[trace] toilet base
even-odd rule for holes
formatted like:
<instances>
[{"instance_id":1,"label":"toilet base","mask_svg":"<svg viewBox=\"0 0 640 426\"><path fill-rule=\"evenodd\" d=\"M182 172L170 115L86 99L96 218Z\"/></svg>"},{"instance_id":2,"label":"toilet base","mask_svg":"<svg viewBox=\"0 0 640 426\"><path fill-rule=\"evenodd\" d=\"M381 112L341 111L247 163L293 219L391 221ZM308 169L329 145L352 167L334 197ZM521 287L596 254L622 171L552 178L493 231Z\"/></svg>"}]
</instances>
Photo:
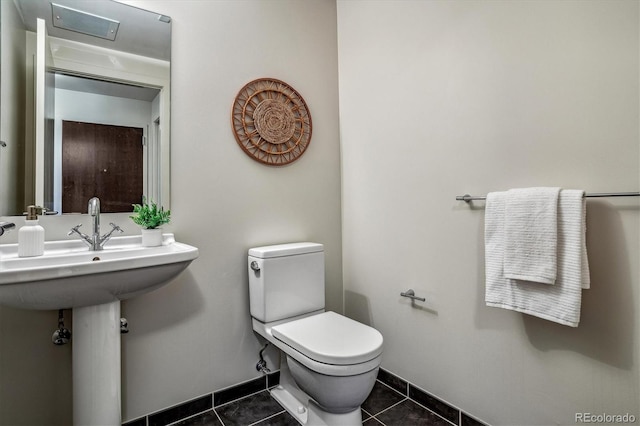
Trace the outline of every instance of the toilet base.
<instances>
[{"instance_id":1,"label":"toilet base","mask_svg":"<svg viewBox=\"0 0 640 426\"><path fill-rule=\"evenodd\" d=\"M287 361L287 356L281 353L280 374L280 385L270 390L271 395L290 413L301 425L308 426L362 426L362 416L360 408L347 413L336 414L328 412L322 409L303 391L299 388L291 374Z\"/></svg>"},{"instance_id":2,"label":"toilet base","mask_svg":"<svg viewBox=\"0 0 640 426\"><path fill-rule=\"evenodd\" d=\"M316 403L310 399L303 402L293 396L285 386L280 385L270 390L272 397L281 404L301 425L308 426L362 426L362 420L361 410L359 408L349 413L337 414L329 413L320 409Z\"/></svg>"}]
</instances>

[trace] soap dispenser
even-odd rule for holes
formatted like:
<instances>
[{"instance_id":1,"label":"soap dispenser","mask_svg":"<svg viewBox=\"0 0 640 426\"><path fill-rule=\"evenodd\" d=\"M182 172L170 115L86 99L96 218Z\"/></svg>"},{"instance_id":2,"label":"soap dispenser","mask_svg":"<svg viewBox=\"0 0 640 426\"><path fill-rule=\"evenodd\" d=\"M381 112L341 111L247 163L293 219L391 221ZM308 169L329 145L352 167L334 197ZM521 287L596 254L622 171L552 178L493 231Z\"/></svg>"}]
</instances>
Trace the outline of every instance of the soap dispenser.
<instances>
[{"instance_id":1,"label":"soap dispenser","mask_svg":"<svg viewBox=\"0 0 640 426\"><path fill-rule=\"evenodd\" d=\"M18 257L30 257L43 255L44 251L45 232L43 227L39 225L38 214L42 214L43 209L41 207L30 205L27 209L27 216L24 224L20 229L18 235Z\"/></svg>"}]
</instances>

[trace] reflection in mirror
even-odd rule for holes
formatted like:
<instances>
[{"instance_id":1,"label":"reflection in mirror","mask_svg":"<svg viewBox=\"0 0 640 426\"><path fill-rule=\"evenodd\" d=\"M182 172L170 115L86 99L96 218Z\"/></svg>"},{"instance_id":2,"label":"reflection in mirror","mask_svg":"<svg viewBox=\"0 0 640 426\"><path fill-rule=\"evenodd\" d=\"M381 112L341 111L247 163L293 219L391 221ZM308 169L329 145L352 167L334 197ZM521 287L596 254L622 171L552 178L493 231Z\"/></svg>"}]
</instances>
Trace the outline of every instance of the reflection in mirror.
<instances>
[{"instance_id":1,"label":"reflection in mirror","mask_svg":"<svg viewBox=\"0 0 640 426\"><path fill-rule=\"evenodd\" d=\"M109 0L56 0L53 4L46 0L2 0L0 4L1 55L0 92L0 138L7 145L0 148L0 215L20 215L28 204L37 204L61 213L86 212L87 199L98 195L105 212L131 211L131 204L141 202L143 196L168 208L169 202L170 18ZM98 16L108 19L93 22ZM86 28L87 16L92 25ZM42 21L38 32L38 17Z\"/></svg>"},{"instance_id":2,"label":"reflection in mirror","mask_svg":"<svg viewBox=\"0 0 640 426\"><path fill-rule=\"evenodd\" d=\"M131 211L131 205L141 203L143 193L154 193L154 165L152 161L143 161L157 156L160 90L101 81L62 74L55 74L55 121L53 158L44 160L46 164L53 164L52 179L47 179L48 185L44 189L44 207L64 213L86 212L87 201L94 196L100 197L102 212L114 212ZM157 195L150 198L158 199Z\"/></svg>"}]
</instances>

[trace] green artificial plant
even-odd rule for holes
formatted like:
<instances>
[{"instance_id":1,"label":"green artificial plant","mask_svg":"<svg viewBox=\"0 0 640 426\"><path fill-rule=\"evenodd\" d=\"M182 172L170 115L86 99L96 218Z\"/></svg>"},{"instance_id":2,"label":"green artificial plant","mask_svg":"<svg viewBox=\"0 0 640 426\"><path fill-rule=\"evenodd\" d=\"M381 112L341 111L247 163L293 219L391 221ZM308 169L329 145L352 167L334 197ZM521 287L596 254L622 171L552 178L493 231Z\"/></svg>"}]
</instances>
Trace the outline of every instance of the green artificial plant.
<instances>
[{"instance_id":1,"label":"green artificial plant","mask_svg":"<svg viewBox=\"0 0 640 426\"><path fill-rule=\"evenodd\" d=\"M158 207L156 203L152 202L147 204L143 198L143 204L132 204L135 215L130 216L134 223L145 229L154 229L162 225L170 222L170 210L165 211L163 207Z\"/></svg>"}]
</instances>

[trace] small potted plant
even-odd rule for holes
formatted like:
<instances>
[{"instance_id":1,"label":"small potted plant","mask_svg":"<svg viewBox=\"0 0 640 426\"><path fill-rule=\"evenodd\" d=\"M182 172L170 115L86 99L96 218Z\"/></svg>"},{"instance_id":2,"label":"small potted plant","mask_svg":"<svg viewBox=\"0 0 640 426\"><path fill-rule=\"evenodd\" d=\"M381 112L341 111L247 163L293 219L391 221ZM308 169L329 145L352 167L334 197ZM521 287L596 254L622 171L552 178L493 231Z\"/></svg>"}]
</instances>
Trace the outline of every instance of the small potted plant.
<instances>
[{"instance_id":1,"label":"small potted plant","mask_svg":"<svg viewBox=\"0 0 640 426\"><path fill-rule=\"evenodd\" d=\"M132 204L134 215L130 216L134 223L142 227L142 246L149 247L158 246L162 244L162 230L160 226L170 222L170 210L165 211L163 207L159 207L155 202L147 203L146 204L143 198L143 204Z\"/></svg>"}]
</instances>

